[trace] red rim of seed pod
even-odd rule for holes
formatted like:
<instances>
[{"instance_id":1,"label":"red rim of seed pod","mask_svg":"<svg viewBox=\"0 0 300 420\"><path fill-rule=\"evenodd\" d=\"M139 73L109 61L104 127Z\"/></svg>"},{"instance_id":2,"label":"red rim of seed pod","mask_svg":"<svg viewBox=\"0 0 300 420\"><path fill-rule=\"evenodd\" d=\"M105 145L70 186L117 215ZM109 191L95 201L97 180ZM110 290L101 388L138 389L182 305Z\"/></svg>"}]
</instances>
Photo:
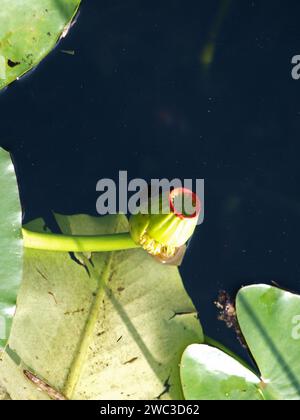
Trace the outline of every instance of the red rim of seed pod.
<instances>
[{"instance_id":1,"label":"red rim of seed pod","mask_svg":"<svg viewBox=\"0 0 300 420\"><path fill-rule=\"evenodd\" d=\"M200 213L202 208L201 202L197 194L186 188L176 188L170 193L169 198L170 209L172 213L173 213L177 216L182 219L192 219L199 216ZM174 202L175 198L181 194L191 196L192 198L193 204L196 210L195 211L192 215L186 215L176 209Z\"/></svg>"}]
</instances>

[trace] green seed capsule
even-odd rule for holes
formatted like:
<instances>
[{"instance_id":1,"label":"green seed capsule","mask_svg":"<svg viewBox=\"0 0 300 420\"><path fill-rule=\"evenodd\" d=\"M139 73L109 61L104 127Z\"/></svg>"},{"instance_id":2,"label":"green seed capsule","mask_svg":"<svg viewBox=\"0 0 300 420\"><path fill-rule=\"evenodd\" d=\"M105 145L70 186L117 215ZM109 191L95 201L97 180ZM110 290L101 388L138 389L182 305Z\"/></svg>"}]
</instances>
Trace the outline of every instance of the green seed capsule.
<instances>
[{"instance_id":1,"label":"green seed capsule","mask_svg":"<svg viewBox=\"0 0 300 420\"><path fill-rule=\"evenodd\" d=\"M165 193L152 200L146 207L148 211L147 214L140 213L131 217L130 222L130 232L133 240L152 255L164 259L168 259L174 257L180 248L186 244L193 234L197 225L199 214L201 210L201 204L197 195L186 189L180 188L174 190L170 193Z\"/></svg>"}]
</instances>

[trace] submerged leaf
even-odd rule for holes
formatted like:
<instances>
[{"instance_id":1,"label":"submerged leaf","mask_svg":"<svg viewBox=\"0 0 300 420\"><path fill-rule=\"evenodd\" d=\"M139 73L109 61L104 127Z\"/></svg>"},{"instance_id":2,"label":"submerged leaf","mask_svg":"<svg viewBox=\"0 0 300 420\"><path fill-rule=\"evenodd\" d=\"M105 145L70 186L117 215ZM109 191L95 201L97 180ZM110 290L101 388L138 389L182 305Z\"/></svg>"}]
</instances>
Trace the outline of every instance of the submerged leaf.
<instances>
[{"instance_id":1,"label":"submerged leaf","mask_svg":"<svg viewBox=\"0 0 300 420\"><path fill-rule=\"evenodd\" d=\"M55 46L60 37L73 18L76 13L81 0L1 0L0 15L0 89L7 85L37 65Z\"/></svg>"},{"instance_id":2,"label":"submerged leaf","mask_svg":"<svg viewBox=\"0 0 300 420\"><path fill-rule=\"evenodd\" d=\"M23 246L21 236L21 231L22 215L17 182L14 168L9 153L0 148L0 190L1 194L0 207L0 247L1 251L0 260L0 348L5 345L9 335L13 316L15 312L17 294L20 286L22 275L22 266Z\"/></svg>"},{"instance_id":3,"label":"submerged leaf","mask_svg":"<svg viewBox=\"0 0 300 420\"><path fill-rule=\"evenodd\" d=\"M196 311L184 288L177 268L160 264L141 249L130 251L71 256L66 253L26 250L24 279L18 301L18 307L9 344L11 351L18 355L22 362L18 365L6 354L0 366L0 379L6 384L7 390L13 399L47 399L51 397L28 380L24 375L24 370L31 372L54 389L69 399L182 399L182 393L178 367L181 355L186 346L194 342L203 343L203 337ZM85 216L57 216L57 221L65 234L102 234L129 231L128 221L125 216L111 216L103 218L96 218ZM30 228L42 231L45 224L41 220L31 224Z\"/></svg>"}]
</instances>

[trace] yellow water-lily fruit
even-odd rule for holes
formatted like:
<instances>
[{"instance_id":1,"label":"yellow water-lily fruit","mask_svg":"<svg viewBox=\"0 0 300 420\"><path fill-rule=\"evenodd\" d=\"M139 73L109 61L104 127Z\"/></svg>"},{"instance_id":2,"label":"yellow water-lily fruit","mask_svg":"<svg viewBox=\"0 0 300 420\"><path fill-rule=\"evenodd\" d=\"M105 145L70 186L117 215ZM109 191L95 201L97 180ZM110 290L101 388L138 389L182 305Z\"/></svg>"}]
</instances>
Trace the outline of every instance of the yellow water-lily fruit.
<instances>
[{"instance_id":1,"label":"yellow water-lily fruit","mask_svg":"<svg viewBox=\"0 0 300 420\"><path fill-rule=\"evenodd\" d=\"M130 232L133 240L144 248L149 253L154 256L167 260L175 256L179 249L186 244L193 234L197 225L201 208L201 203L199 198L196 194L189 190L184 188L179 188L163 193L154 198L150 199L143 211L130 217Z\"/></svg>"}]
</instances>

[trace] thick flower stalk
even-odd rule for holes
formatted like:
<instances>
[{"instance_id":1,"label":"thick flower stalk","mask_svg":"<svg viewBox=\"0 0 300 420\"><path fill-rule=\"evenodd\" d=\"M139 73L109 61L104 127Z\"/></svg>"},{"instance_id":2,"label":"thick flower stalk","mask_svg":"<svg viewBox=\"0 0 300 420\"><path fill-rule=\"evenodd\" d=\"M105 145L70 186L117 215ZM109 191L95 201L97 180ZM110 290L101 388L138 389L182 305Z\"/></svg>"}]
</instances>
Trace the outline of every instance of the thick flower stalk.
<instances>
[{"instance_id":1,"label":"thick flower stalk","mask_svg":"<svg viewBox=\"0 0 300 420\"><path fill-rule=\"evenodd\" d=\"M25 248L48 251L67 252L108 252L125 250L137 248L139 247L132 239L129 233L95 236L75 236L58 234L33 232L26 229L22 229Z\"/></svg>"}]
</instances>

